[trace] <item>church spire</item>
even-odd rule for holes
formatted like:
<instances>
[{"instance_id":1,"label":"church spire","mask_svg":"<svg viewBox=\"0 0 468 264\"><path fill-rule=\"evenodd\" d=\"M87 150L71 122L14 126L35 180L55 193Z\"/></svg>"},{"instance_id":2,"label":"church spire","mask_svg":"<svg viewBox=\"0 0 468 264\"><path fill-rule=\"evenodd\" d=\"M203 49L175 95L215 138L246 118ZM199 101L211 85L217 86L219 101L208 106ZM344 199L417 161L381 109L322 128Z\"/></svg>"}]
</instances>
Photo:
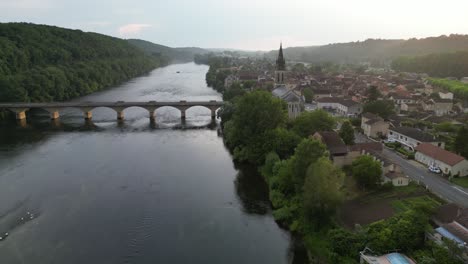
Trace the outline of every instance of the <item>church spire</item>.
<instances>
[{"instance_id":1,"label":"church spire","mask_svg":"<svg viewBox=\"0 0 468 264\"><path fill-rule=\"evenodd\" d=\"M285 60L283 54L282 43L281 41L280 46L278 57L276 61L276 70L281 71L285 71L286 69L286 65Z\"/></svg>"}]
</instances>

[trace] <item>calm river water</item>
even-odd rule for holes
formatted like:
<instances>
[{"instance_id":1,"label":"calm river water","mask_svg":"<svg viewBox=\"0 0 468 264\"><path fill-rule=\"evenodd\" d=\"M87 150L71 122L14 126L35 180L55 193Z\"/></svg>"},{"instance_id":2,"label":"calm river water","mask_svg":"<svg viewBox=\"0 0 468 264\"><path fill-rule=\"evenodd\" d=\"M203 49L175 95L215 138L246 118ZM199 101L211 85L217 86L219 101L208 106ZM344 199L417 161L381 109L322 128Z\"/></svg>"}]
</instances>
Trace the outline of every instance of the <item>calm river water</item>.
<instances>
[{"instance_id":1,"label":"calm river water","mask_svg":"<svg viewBox=\"0 0 468 264\"><path fill-rule=\"evenodd\" d=\"M290 263L295 250L289 233L279 228L272 218L266 186L253 169L237 169L216 130L216 124L211 123L210 110L197 107L188 110L186 124L182 127L178 110L169 107L156 110L156 123L151 124L145 109L131 108L125 110L125 122L116 122L116 113L106 107L93 110L93 122L85 122L80 111L68 109L61 113L60 122L51 122L45 112L31 111L27 126L21 126L13 121L0 124L0 237L7 231L10 235L0 242L0 263L10 264L23 263L46 264L120 263ZM136 101L221 100L221 95L205 85L204 77L209 67L188 63L168 66L109 90L78 99L84 101Z\"/></svg>"}]
</instances>

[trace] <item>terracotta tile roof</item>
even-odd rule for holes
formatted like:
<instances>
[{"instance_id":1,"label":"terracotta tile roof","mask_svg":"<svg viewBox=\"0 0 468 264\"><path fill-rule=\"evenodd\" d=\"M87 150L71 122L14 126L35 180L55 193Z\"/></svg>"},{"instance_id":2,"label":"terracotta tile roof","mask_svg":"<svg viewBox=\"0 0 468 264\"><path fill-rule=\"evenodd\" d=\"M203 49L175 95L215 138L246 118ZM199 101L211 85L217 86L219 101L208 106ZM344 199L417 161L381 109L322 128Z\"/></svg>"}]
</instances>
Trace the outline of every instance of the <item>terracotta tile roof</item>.
<instances>
[{"instance_id":1,"label":"terracotta tile roof","mask_svg":"<svg viewBox=\"0 0 468 264\"><path fill-rule=\"evenodd\" d=\"M437 160L441 161L448 165L453 166L464 160L464 158L463 157L456 154L440 148L428 143L423 143L416 147L416 151L420 152L425 155Z\"/></svg>"}]
</instances>

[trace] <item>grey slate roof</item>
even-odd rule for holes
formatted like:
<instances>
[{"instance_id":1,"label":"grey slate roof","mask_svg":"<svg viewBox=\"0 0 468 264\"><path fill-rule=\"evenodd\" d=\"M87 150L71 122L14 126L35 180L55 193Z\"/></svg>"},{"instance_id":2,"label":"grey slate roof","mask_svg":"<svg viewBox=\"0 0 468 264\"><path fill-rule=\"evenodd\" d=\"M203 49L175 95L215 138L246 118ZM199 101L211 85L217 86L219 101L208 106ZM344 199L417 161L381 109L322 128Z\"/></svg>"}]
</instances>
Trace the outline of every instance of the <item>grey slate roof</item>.
<instances>
[{"instance_id":1,"label":"grey slate roof","mask_svg":"<svg viewBox=\"0 0 468 264\"><path fill-rule=\"evenodd\" d=\"M418 129L410 127L396 127L389 129L391 130L411 138L417 140L421 142L435 142L436 140L433 136Z\"/></svg>"}]
</instances>

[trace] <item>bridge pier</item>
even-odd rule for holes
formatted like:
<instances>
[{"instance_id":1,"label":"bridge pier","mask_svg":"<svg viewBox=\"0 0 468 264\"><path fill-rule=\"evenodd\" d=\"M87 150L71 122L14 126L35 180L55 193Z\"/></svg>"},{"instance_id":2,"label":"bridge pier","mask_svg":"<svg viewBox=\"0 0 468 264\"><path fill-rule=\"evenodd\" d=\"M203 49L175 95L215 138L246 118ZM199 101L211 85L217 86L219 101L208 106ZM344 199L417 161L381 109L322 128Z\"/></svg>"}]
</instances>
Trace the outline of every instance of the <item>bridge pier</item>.
<instances>
[{"instance_id":1,"label":"bridge pier","mask_svg":"<svg viewBox=\"0 0 468 264\"><path fill-rule=\"evenodd\" d=\"M30 109L28 108L13 108L9 109L10 111L14 112L17 120L22 120L26 119L26 111Z\"/></svg>"},{"instance_id":2,"label":"bridge pier","mask_svg":"<svg viewBox=\"0 0 468 264\"><path fill-rule=\"evenodd\" d=\"M121 121L122 120L124 120L124 115L123 110L119 110L121 111L117 111L117 119Z\"/></svg>"},{"instance_id":3,"label":"bridge pier","mask_svg":"<svg viewBox=\"0 0 468 264\"><path fill-rule=\"evenodd\" d=\"M216 119L216 109L211 109L211 119L214 120Z\"/></svg>"},{"instance_id":4,"label":"bridge pier","mask_svg":"<svg viewBox=\"0 0 468 264\"><path fill-rule=\"evenodd\" d=\"M184 109L180 109L181 113L181 120L185 121L186 119L186 110Z\"/></svg>"},{"instance_id":5,"label":"bridge pier","mask_svg":"<svg viewBox=\"0 0 468 264\"><path fill-rule=\"evenodd\" d=\"M58 111L53 111L51 112L50 113L50 118L51 120L55 120L59 118L59 116L60 116Z\"/></svg>"},{"instance_id":6,"label":"bridge pier","mask_svg":"<svg viewBox=\"0 0 468 264\"><path fill-rule=\"evenodd\" d=\"M53 120L58 119L60 115L59 116L59 112L57 108L43 108L48 112L49 112L50 119Z\"/></svg>"},{"instance_id":7,"label":"bridge pier","mask_svg":"<svg viewBox=\"0 0 468 264\"><path fill-rule=\"evenodd\" d=\"M150 120L154 121L156 119L156 115L155 110L149 110L149 116Z\"/></svg>"},{"instance_id":8,"label":"bridge pier","mask_svg":"<svg viewBox=\"0 0 468 264\"><path fill-rule=\"evenodd\" d=\"M84 115L85 120L91 120L92 118L92 112L90 111L86 111L85 110Z\"/></svg>"}]
</instances>

